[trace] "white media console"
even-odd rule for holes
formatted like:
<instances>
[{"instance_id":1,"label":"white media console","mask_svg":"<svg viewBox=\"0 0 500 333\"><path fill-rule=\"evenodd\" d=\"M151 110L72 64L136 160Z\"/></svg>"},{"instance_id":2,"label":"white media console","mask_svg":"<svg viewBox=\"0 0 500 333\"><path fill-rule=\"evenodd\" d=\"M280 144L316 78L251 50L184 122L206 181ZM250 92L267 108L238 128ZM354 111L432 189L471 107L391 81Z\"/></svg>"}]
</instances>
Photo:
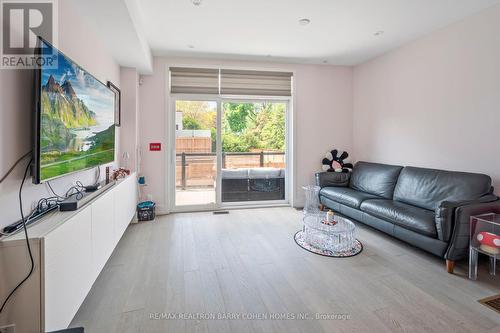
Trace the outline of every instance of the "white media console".
<instances>
[{"instance_id":1,"label":"white media console","mask_svg":"<svg viewBox=\"0 0 500 333\"><path fill-rule=\"evenodd\" d=\"M136 175L132 174L105 191L80 209L72 212L56 212L50 213L40 221L29 227L28 231L35 261L35 269L32 275L15 294L0 317L0 327L15 324L15 331L30 333L48 332L67 328L120 239L134 216L137 202L137 182ZM3 300L12 289L29 271L30 263L23 231L11 236L0 240L0 299Z\"/></svg>"}]
</instances>

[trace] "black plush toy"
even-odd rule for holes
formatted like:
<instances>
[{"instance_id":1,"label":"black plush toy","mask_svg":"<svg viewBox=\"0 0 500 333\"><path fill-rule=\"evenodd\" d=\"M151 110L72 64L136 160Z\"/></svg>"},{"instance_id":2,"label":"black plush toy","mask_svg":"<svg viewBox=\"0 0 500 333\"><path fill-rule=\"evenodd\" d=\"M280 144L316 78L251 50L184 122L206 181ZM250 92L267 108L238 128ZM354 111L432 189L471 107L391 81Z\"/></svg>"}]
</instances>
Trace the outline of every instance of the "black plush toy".
<instances>
[{"instance_id":1,"label":"black plush toy","mask_svg":"<svg viewBox=\"0 0 500 333\"><path fill-rule=\"evenodd\" d=\"M323 165L322 168L324 171L333 172L342 172L346 173L351 171L354 166L350 163L345 163L345 159L350 155L345 151L338 157L338 151L335 149L330 152L328 152L322 162Z\"/></svg>"}]
</instances>

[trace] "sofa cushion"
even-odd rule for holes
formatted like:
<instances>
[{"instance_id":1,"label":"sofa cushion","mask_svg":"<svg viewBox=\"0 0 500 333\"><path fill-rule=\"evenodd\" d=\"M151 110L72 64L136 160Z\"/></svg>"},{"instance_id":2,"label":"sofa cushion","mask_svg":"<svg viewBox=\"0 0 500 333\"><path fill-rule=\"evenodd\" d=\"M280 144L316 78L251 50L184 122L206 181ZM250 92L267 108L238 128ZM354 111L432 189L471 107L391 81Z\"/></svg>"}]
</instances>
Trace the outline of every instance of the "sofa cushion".
<instances>
[{"instance_id":1,"label":"sofa cushion","mask_svg":"<svg viewBox=\"0 0 500 333\"><path fill-rule=\"evenodd\" d=\"M284 168L280 169L279 179L280 178L285 178L286 176L286 170Z\"/></svg>"},{"instance_id":2,"label":"sofa cushion","mask_svg":"<svg viewBox=\"0 0 500 333\"><path fill-rule=\"evenodd\" d=\"M222 169L221 178L224 179L248 179L248 173L249 173L248 169L244 168L242 169Z\"/></svg>"},{"instance_id":3,"label":"sofa cushion","mask_svg":"<svg viewBox=\"0 0 500 333\"><path fill-rule=\"evenodd\" d=\"M328 198L333 201L358 209L363 201L369 199L373 199L380 198L374 195L362 192L346 187L325 187L320 190L320 195L324 196Z\"/></svg>"},{"instance_id":4,"label":"sofa cushion","mask_svg":"<svg viewBox=\"0 0 500 333\"><path fill-rule=\"evenodd\" d=\"M401 202L383 199L370 199L363 202L360 207L362 211L374 216L391 222L406 229L431 237L437 238L437 232L435 222L435 215L433 211L428 210L406 204Z\"/></svg>"},{"instance_id":5,"label":"sofa cushion","mask_svg":"<svg viewBox=\"0 0 500 333\"><path fill-rule=\"evenodd\" d=\"M452 202L470 200L475 200L489 193L491 189L491 179L488 175L469 173L448 171L411 167L405 167L401 172L394 193L394 200L400 201L415 206L431 210L435 210L443 200Z\"/></svg>"},{"instance_id":6,"label":"sofa cushion","mask_svg":"<svg viewBox=\"0 0 500 333\"><path fill-rule=\"evenodd\" d=\"M395 186L400 172L402 168L401 166L397 166L373 163L365 162L359 162L354 166L349 186L354 189L388 199L392 199Z\"/></svg>"},{"instance_id":7,"label":"sofa cushion","mask_svg":"<svg viewBox=\"0 0 500 333\"><path fill-rule=\"evenodd\" d=\"M280 178L282 173L280 168L250 168L248 173L248 177L251 179L265 179L276 178Z\"/></svg>"}]
</instances>

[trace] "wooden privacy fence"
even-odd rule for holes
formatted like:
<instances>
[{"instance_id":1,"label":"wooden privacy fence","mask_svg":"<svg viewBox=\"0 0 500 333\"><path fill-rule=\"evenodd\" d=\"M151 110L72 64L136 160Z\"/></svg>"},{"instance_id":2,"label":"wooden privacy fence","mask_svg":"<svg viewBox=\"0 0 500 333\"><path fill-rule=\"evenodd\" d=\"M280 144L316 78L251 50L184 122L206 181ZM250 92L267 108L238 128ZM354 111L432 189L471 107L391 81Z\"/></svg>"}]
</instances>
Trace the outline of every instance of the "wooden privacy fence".
<instances>
[{"instance_id":1,"label":"wooden privacy fence","mask_svg":"<svg viewBox=\"0 0 500 333\"><path fill-rule=\"evenodd\" d=\"M184 152L189 153L204 153L212 151L212 141L211 137L203 137L188 136L184 137L176 137L176 153L180 153Z\"/></svg>"},{"instance_id":2,"label":"wooden privacy fence","mask_svg":"<svg viewBox=\"0 0 500 333\"><path fill-rule=\"evenodd\" d=\"M216 176L216 153L189 153L183 152L181 153L176 153L176 186L185 189L188 187L214 187ZM222 152L222 168L234 169L235 168L255 168L264 167L285 168L285 152Z\"/></svg>"}]
</instances>

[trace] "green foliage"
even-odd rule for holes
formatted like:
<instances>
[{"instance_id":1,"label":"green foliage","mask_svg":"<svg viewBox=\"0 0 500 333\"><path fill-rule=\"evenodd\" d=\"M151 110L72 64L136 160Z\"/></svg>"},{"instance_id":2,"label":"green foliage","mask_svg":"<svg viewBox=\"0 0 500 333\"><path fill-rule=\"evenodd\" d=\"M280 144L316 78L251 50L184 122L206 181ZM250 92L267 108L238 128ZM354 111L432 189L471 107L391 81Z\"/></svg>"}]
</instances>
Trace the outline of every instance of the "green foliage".
<instances>
[{"instance_id":1,"label":"green foliage","mask_svg":"<svg viewBox=\"0 0 500 333\"><path fill-rule=\"evenodd\" d=\"M217 137L216 139L217 133L215 126L210 129L211 133L211 150L212 152L216 152L217 146L216 148Z\"/></svg>"},{"instance_id":2,"label":"green foliage","mask_svg":"<svg viewBox=\"0 0 500 333\"><path fill-rule=\"evenodd\" d=\"M78 152L55 152L47 153L47 157L50 157L58 162L51 165L41 166L41 179L48 179L71 172L88 168L113 161L114 157L114 149L108 149L110 150L99 151L92 154L82 154Z\"/></svg>"},{"instance_id":3,"label":"green foliage","mask_svg":"<svg viewBox=\"0 0 500 333\"><path fill-rule=\"evenodd\" d=\"M223 142L223 151L226 152L246 152L250 150L251 146L247 141L240 136L236 134L232 133L225 133L222 138Z\"/></svg>"},{"instance_id":4,"label":"green foliage","mask_svg":"<svg viewBox=\"0 0 500 333\"><path fill-rule=\"evenodd\" d=\"M245 103L241 104L235 103L229 103L225 104L223 129L222 138L224 152L248 152L252 150L270 150L283 151L285 148L285 103Z\"/></svg>"},{"instance_id":5,"label":"green foliage","mask_svg":"<svg viewBox=\"0 0 500 333\"><path fill-rule=\"evenodd\" d=\"M112 125L107 129L103 131L97 133L92 137L89 139L93 141L93 143L91 148L89 151L90 153L104 151L112 149L114 149L115 129L115 125Z\"/></svg>"},{"instance_id":6,"label":"green foliage","mask_svg":"<svg viewBox=\"0 0 500 333\"><path fill-rule=\"evenodd\" d=\"M70 150L66 151L56 150L48 151L41 154L41 179L48 179L67 173L83 169L110 162L114 160L114 148L115 128L114 124L107 129L96 134L89 139L93 142L91 149L84 151L76 151Z\"/></svg>"},{"instance_id":7,"label":"green foliage","mask_svg":"<svg viewBox=\"0 0 500 333\"><path fill-rule=\"evenodd\" d=\"M41 119L41 126L42 130L40 134L40 145L43 151L58 150L66 150L69 145L71 141L75 136L75 134L72 134L70 130L66 128L63 122L57 117L53 117L49 114L45 114Z\"/></svg>"},{"instance_id":8,"label":"green foliage","mask_svg":"<svg viewBox=\"0 0 500 333\"><path fill-rule=\"evenodd\" d=\"M89 110L85 104L80 99L68 99L60 94L53 94L52 99L50 99L47 92L43 91L41 97L42 110L44 112L43 116L49 116L62 122L66 128L70 129L86 127L96 125L95 113Z\"/></svg>"},{"instance_id":9,"label":"green foliage","mask_svg":"<svg viewBox=\"0 0 500 333\"><path fill-rule=\"evenodd\" d=\"M284 151L285 147L285 121L286 103L223 103L224 109L222 123L222 147L224 152L248 152L253 150ZM176 111L183 113L183 128L192 130L205 129L210 129L212 141L212 151L215 151L216 143L216 123L217 111L214 103L199 101L176 101Z\"/></svg>"},{"instance_id":10,"label":"green foliage","mask_svg":"<svg viewBox=\"0 0 500 333\"><path fill-rule=\"evenodd\" d=\"M266 147L271 149L276 150L284 151L285 147L285 112L284 105L282 104L278 106L277 105L276 110L272 110L272 108L268 111L267 118L262 129L260 137L261 137L261 141L266 143Z\"/></svg>"},{"instance_id":11,"label":"green foliage","mask_svg":"<svg viewBox=\"0 0 500 333\"><path fill-rule=\"evenodd\" d=\"M76 131L88 131L90 126L97 125L96 114L87 107L82 100L75 98L68 98L58 93L48 93L43 90L41 98L42 109L40 139L41 179L47 179L71 172L110 162L114 160L114 150L115 128L114 124L105 130L86 138L86 142L90 142L90 147L86 150L81 150L82 138L77 138Z\"/></svg>"},{"instance_id":12,"label":"green foliage","mask_svg":"<svg viewBox=\"0 0 500 333\"><path fill-rule=\"evenodd\" d=\"M197 129L209 129L216 126L216 119L217 113L216 104L202 101L176 101L176 112L181 112L183 116L183 127L188 130L184 124L184 118L191 118L192 121L197 123L201 127ZM188 128L193 129L195 128Z\"/></svg>"},{"instance_id":13,"label":"green foliage","mask_svg":"<svg viewBox=\"0 0 500 333\"><path fill-rule=\"evenodd\" d=\"M225 111L224 113L226 124L232 132L236 133L240 133L247 128L247 123L251 120L255 118L255 114L256 112L253 103L226 103L225 106Z\"/></svg>"},{"instance_id":14,"label":"green foliage","mask_svg":"<svg viewBox=\"0 0 500 333\"><path fill-rule=\"evenodd\" d=\"M199 123L197 119L196 119L191 116L187 115L188 116L184 116L182 120L183 126L184 129L189 130L198 130L202 128L201 124Z\"/></svg>"}]
</instances>

